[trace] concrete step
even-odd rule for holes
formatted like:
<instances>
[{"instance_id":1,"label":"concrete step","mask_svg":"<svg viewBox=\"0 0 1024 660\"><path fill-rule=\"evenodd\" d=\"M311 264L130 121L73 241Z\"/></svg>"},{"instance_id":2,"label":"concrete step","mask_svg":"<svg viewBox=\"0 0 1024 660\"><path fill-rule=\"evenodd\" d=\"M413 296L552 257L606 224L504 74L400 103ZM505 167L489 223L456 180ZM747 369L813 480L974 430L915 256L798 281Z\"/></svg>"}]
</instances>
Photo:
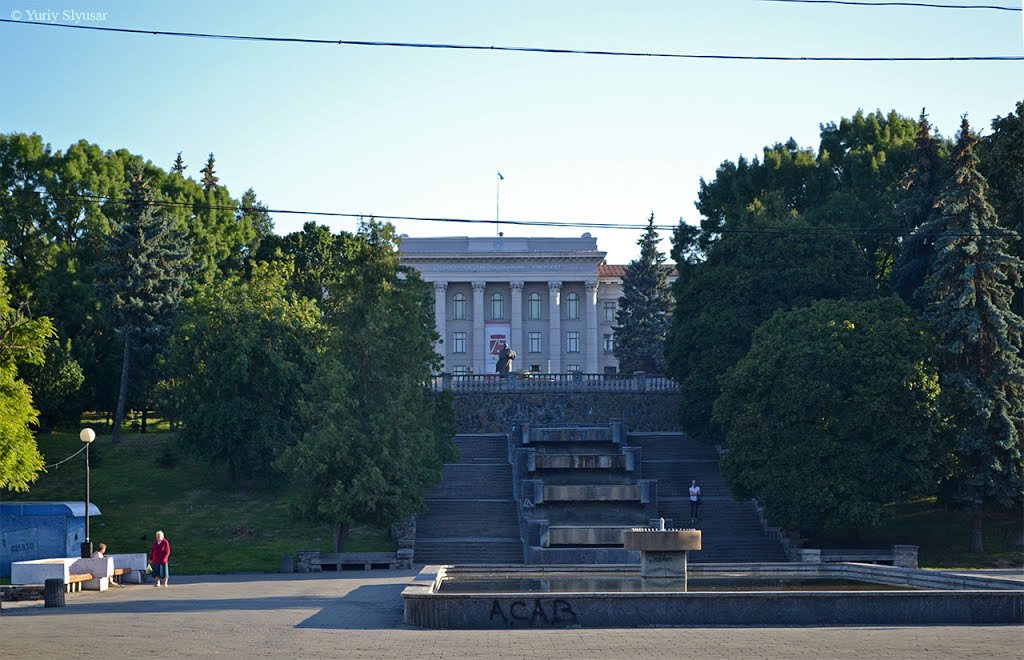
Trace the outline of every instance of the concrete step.
<instances>
[{"instance_id":1,"label":"concrete step","mask_svg":"<svg viewBox=\"0 0 1024 660\"><path fill-rule=\"evenodd\" d=\"M419 564L475 564L494 563L523 564L522 544L518 538L446 537L442 538L430 537L420 537L418 534L414 556L414 561Z\"/></svg>"},{"instance_id":2,"label":"concrete step","mask_svg":"<svg viewBox=\"0 0 1024 660\"><path fill-rule=\"evenodd\" d=\"M518 537L519 531L514 500L494 500L490 501L470 500L441 500L428 502L428 509L417 516L417 537L443 537L450 536L469 537L496 537L513 536Z\"/></svg>"},{"instance_id":3,"label":"concrete step","mask_svg":"<svg viewBox=\"0 0 1024 660\"><path fill-rule=\"evenodd\" d=\"M503 464L445 464L443 468L442 479L427 495L428 499L464 498L469 494L478 498L512 497L512 473L510 464Z\"/></svg>"},{"instance_id":4,"label":"concrete step","mask_svg":"<svg viewBox=\"0 0 1024 660\"><path fill-rule=\"evenodd\" d=\"M683 433L628 433L626 445L641 447L643 459L647 458L649 454L655 454L662 458L684 458L718 460L718 454L715 448L696 441Z\"/></svg>"},{"instance_id":5,"label":"concrete step","mask_svg":"<svg viewBox=\"0 0 1024 660\"><path fill-rule=\"evenodd\" d=\"M501 434L467 435L460 434L455 436L454 442L460 453L459 463L474 463L478 462L493 463L507 463L507 439L505 435Z\"/></svg>"}]
</instances>

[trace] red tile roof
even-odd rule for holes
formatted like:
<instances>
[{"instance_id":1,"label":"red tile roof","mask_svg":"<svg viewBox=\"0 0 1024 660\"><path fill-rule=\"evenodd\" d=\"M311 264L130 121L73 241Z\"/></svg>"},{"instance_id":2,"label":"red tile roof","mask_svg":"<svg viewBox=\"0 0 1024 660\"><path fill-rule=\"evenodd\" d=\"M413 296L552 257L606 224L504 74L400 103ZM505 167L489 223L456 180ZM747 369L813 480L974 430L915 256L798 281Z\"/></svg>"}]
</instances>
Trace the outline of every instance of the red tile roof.
<instances>
[{"instance_id":1,"label":"red tile roof","mask_svg":"<svg viewBox=\"0 0 1024 660\"><path fill-rule=\"evenodd\" d=\"M624 277L627 266L625 265L599 264L598 269L598 274L599 278L616 278L621 279ZM676 269L673 265L667 264L664 266L669 270L668 275L670 282L675 280L679 275Z\"/></svg>"},{"instance_id":2,"label":"red tile roof","mask_svg":"<svg viewBox=\"0 0 1024 660\"><path fill-rule=\"evenodd\" d=\"M612 278L610 277L622 278L625 273L626 265L620 265L600 264L598 267L598 276L603 277Z\"/></svg>"}]
</instances>

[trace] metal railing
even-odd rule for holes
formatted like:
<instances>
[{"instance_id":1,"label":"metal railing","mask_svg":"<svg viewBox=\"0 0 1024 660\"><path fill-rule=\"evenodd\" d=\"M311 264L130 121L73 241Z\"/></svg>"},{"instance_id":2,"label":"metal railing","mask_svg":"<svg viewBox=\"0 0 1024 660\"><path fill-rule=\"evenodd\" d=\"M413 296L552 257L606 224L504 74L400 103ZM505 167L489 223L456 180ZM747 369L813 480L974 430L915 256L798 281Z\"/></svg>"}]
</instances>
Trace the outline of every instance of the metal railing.
<instances>
[{"instance_id":1,"label":"metal railing","mask_svg":"<svg viewBox=\"0 0 1024 660\"><path fill-rule=\"evenodd\" d=\"M671 378L639 372L629 375L615 374L552 373L520 372L503 376L496 374L484 374L462 375L442 374L432 378L431 386L434 391L451 390L458 392L496 392L514 391L614 392L678 392L678 384Z\"/></svg>"}]
</instances>

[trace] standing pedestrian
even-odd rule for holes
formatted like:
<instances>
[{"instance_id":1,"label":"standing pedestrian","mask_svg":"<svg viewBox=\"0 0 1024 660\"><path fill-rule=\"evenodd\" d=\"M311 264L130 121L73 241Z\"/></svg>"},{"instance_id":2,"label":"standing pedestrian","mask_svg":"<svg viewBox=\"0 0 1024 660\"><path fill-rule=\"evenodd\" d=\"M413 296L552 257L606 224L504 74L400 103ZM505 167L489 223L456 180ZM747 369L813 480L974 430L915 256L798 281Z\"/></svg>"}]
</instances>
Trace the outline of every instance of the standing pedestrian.
<instances>
[{"instance_id":1,"label":"standing pedestrian","mask_svg":"<svg viewBox=\"0 0 1024 660\"><path fill-rule=\"evenodd\" d=\"M164 587L168 587L168 565L170 553L170 546L169 542L165 537L163 531L157 531L155 534L155 540L152 546L150 562L155 580L155 586L160 587L162 578Z\"/></svg>"},{"instance_id":2,"label":"standing pedestrian","mask_svg":"<svg viewBox=\"0 0 1024 660\"><path fill-rule=\"evenodd\" d=\"M699 520L699 508L701 501L701 490L694 479L689 489L690 505L690 522L693 523Z\"/></svg>"}]
</instances>

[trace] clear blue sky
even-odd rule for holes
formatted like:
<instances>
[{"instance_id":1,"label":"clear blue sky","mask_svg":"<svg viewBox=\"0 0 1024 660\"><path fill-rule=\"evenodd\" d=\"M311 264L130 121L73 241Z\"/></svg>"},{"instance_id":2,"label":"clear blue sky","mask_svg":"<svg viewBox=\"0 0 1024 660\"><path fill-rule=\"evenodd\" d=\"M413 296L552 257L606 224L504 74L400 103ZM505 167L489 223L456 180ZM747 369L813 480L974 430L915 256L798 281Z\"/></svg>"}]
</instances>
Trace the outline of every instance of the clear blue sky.
<instances>
[{"instance_id":1,"label":"clear blue sky","mask_svg":"<svg viewBox=\"0 0 1024 660\"><path fill-rule=\"evenodd\" d=\"M126 35L0 24L0 54L5 76L0 98L0 132L37 132L57 150L83 138L109 150L124 147L167 168L179 149L195 177L209 151L216 152L218 174L236 197L251 185L270 207L397 215L494 218L496 171L502 171L501 216L507 219L643 223L652 210L659 225L698 221L694 205L700 177L711 178L722 160L759 154L764 145L791 138L816 148L819 124L877 108L916 117L924 106L941 133L952 136L964 112L980 130L1024 97L1024 62L840 63L699 61L256 43ZM1024 54L1021 13L766 3L753 0L489 1L151 2L97 0L1 1L0 18L52 9L63 23L65 10L103 13L83 25L339 39L439 42L616 50L764 55L929 56ZM638 231L592 230L613 264L636 258ZM495 227L398 222L399 231L413 235L492 235ZM581 229L551 230L503 226L507 235L580 235ZM278 232L299 229L302 218L275 216ZM323 220L334 229L352 228L353 220Z\"/></svg>"}]
</instances>

